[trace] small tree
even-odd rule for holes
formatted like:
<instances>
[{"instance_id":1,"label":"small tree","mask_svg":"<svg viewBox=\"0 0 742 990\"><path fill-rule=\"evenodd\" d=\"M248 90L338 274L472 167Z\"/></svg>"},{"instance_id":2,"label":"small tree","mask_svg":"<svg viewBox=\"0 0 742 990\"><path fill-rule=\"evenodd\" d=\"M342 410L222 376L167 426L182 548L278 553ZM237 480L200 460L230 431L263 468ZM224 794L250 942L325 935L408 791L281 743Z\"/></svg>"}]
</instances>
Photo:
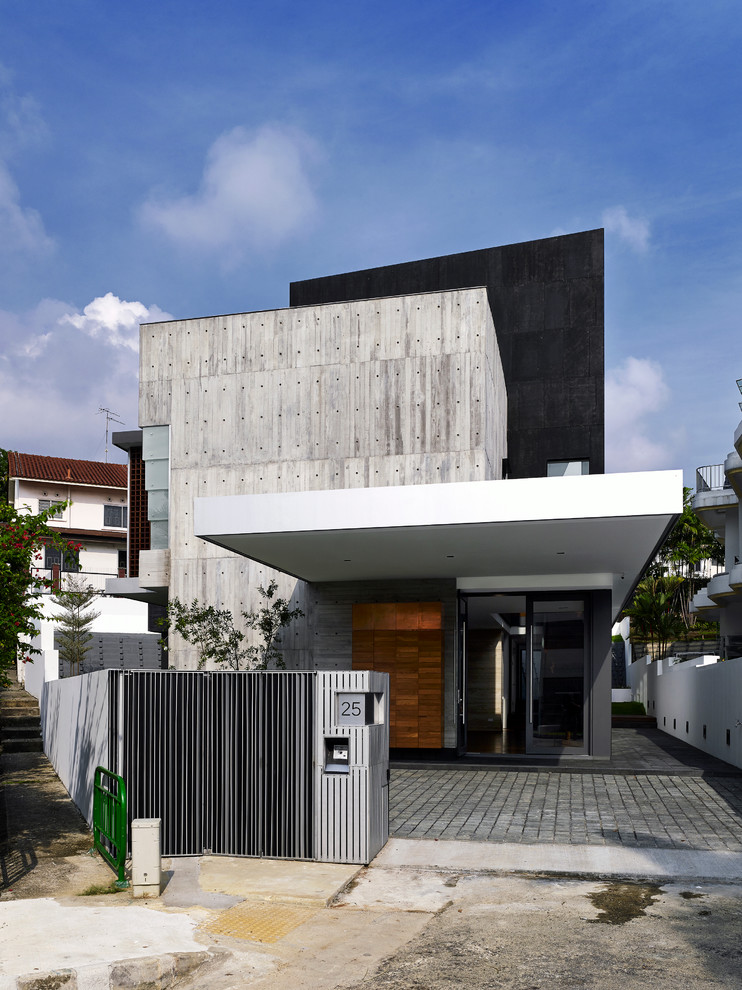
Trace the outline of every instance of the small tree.
<instances>
[{"instance_id":1,"label":"small tree","mask_svg":"<svg viewBox=\"0 0 742 990\"><path fill-rule=\"evenodd\" d=\"M247 652L242 646L245 637L243 633L235 628L230 610L218 609L213 606L202 606L196 599L189 605L185 605L176 598L169 602L167 608L167 616L159 622L165 629L174 630L188 642L195 646L198 652L198 669L202 669L208 661L235 670L242 670L242 664L247 658Z\"/></svg>"},{"instance_id":2,"label":"small tree","mask_svg":"<svg viewBox=\"0 0 742 990\"><path fill-rule=\"evenodd\" d=\"M274 599L278 586L276 581L272 580L266 589L259 585L258 591L264 601L264 605L256 612L242 613L248 627L259 631L261 638L261 645L248 647L252 669L264 670L272 663L280 669L285 669L285 662L280 647L280 631L295 619L304 616L303 611L299 608L290 609L288 600L281 598Z\"/></svg>"},{"instance_id":3,"label":"small tree","mask_svg":"<svg viewBox=\"0 0 742 990\"><path fill-rule=\"evenodd\" d=\"M684 580L680 576L651 575L642 579L637 586L631 605L624 609L623 614L631 619L631 639L648 643L656 659L663 656L673 641L682 633L684 626L678 607L677 599Z\"/></svg>"},{"instance_id":4,"label":"small tree","mask_svg":"<svg viewBox=\"0 0 742 990\"><path fill-rule=\"evenodd\" d=\"M658 576L665 575L677 576L682 580L678 586L675 602L683 627L682 631L686 636L692 634L697 621L695 613L690 612L691 602L697 591L707 583L708 578L699 574L699 568L706 561L716 564L724 564L724 548L709 528L698 517L692 509L692 490L686 486L683 491L683 511L648 570L648 575Z\"/></svg>"},{"instance_id":5,"label":"small tree","mask_svg":"<svg viewBox=\"0 0 742 990\"><path fill-rule=\"evenodd\" d=\"M261 586L257 589L265 604L255 612L241 612L248 628L257 630L260 634L260 644L244 646L245 633L235 627L232 613L228 610L202 605L196 600L187 606L175 598L168 603L167 616L161 623L165 628L174 630L198 650L198 670L208 662L234 670L266 670L271 663L280 669L285 669L285 662L279 646L281 629L305 613L299 608L290 609L287 599L274 598L279 585L272 580L267 589Z\"/></svg>"},{"instance_id":6,"label":"small tree","mask_svg":"<svg viewBox=\"0 0 742 990\"><path fill-rule=\"evenodd\" d=\"M73 673L80 674L93 637L91 627L93 622L101 613L93 609L93 604L98 597L97 591L78 575L70 578L67 587L56 592L52 597L52 601L61 607L62 611L56 619L59 626L58 635L58 646L60 658L69 664Z\"/></svg>"}]
</instances>

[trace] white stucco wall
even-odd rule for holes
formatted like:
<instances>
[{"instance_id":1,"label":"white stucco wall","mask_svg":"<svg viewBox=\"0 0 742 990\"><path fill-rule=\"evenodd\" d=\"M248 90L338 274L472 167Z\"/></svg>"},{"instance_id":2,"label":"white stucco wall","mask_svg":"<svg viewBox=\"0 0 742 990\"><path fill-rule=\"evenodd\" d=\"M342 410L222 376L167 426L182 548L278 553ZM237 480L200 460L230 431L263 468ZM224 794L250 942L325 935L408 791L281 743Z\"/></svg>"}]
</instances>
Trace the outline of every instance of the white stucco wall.
<instances>
[{"instance_id":1,"label":"white stucco wall","mask_svg":"<svg viewBox=\"0 0 742 990\"><path fill-rule=\"evenodd\" d=\"M40 703L44 751L73 800L87 821L92 825L94 776L96 766L103 765L110 769L108 745L108 671L94 673L47 683Z\"/></svg>"},{"instance_id":2,"label":"white stucco wall","mask_svg":"<svg viewBox=\"0 0 742 990\"><path fill-rule=\"evenodd\" d=\"M73 504L65 509L60 520L54 520L51 524L61 529L74 528L93 530L104 530L104 504L119 505L127 505L127 494L125 489L111 488L100 486L85 486L55 482L41 482L20 480L18 483L14 502L17 508L28 506L30 512L35 513L39 511L39 499L64 500L71 500ZM105 529L118 536L125 535L125 527L106 527Z\"/></svg>"},{"instance_id":3,"label":"white stucco wall","mask_svg":"<svg viewBox=\"0 0 742 990\"><path fill-rule=\"evenodd\" d=\"M634 698L644 703L648 714L656 716L658 728L726 762L742 768L742 658L715 663L689 662L671 664L666 660L649 663L643 658L630 665L629 680ZM706 725L706 739L702 737Z\"/></svg>"}]
</instances>

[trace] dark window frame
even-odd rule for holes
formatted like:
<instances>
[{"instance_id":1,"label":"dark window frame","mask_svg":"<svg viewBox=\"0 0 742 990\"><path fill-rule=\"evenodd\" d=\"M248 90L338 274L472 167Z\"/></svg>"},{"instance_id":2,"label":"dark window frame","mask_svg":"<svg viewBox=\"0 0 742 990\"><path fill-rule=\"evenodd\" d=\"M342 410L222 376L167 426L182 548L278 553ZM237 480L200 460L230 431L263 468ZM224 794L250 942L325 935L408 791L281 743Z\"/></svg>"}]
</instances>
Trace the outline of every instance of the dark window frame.
<instances>
[{"instance_id":1,"label":"dark window frame","mask_svg":"<svg viewBox=\"0 0 742 990\"><path fill-rule=\"evenodd\" d=\"M56 547L47 545L44 549L44 564L45 568L50 570L55 566L59 566L61 571L65 573L78 573L80 570L79 551L75 550L62 550Z\"/></svg>"}]
</instances>

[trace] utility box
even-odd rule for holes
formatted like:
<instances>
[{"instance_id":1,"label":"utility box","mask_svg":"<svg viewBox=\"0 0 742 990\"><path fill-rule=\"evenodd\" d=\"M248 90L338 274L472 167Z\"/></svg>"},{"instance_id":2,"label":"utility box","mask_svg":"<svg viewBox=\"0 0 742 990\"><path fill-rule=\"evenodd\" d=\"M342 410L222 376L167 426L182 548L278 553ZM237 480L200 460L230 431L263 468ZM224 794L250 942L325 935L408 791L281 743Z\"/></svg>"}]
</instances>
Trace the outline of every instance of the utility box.
<instances>
[{"instance_id":1,"label":"utility box","mask_svg":"<svg viewBox=\"0 0 742 990\"><path fill-rule=\"evenodd\" d=\"M389 674L370 671L346 671L334 673L318 672L315 752L316 794L315 814L316 858L321 861L368 864L388 840L389 723L388 712Z\"/></svg>"},{"instance_id":2,"label":"utility box","mask_svg":"<svg viewBox=\"0 0 742 990\"><path fill-rule=\"evenodd\" d=\"M135 898L159 897L161 886L160 828L162 820L158 819L137 819L132 821L131 830L132 891Z\"/></svg>"}]
</instances>

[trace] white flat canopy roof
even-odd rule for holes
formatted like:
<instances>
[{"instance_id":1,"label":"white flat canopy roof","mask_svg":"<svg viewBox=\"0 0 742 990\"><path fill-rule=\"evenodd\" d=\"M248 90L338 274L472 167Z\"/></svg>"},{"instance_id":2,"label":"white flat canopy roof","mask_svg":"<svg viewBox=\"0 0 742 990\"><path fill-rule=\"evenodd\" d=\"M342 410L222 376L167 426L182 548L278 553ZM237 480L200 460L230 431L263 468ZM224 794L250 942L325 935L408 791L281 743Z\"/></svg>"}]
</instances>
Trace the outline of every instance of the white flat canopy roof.
<instances>
[{"instance_id":1,"label":"white flat canopy roof","mask_svg":"<svg viewBox=\"0 0 742 990\"><path fill-rule=\"evenodd\" d=\"M494 590L603 587L613 589L616 608L639 577L658 544L682 510L682 471L622 474L228 496L195 498L195 534L210 542L310 582L418 578L488 579Z\"/></svg>"}]
</instances>

